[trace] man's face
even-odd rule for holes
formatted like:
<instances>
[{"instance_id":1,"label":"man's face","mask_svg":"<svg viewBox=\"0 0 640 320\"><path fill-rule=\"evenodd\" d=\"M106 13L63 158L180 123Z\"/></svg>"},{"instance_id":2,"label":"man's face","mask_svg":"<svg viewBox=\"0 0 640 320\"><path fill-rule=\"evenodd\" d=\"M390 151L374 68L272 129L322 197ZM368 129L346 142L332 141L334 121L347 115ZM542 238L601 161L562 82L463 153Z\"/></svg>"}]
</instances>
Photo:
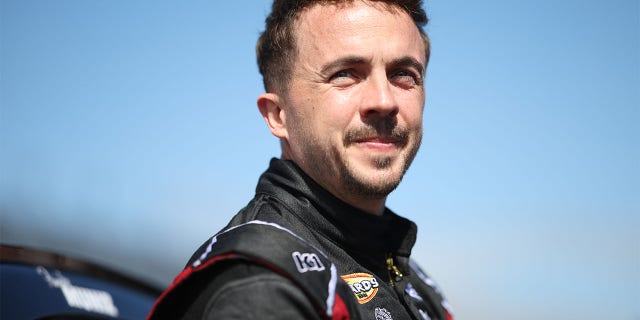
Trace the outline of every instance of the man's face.
<instances>
[{"instance_id":1,"label":"man's face","mask_svg":"<svg viewBox=\"0 0 640 320\"><path fill-rule=\"evenodd\" d=\"M282 101L286 134L284 141L285 157L293 160L316 181L339 198L361 209L373 211L372 204L384 206L385 198L399 183L418 150L422 134L422 115L425 96L423 84L425 66L425 48L418 29L408 14L396 8L364 1L356 1L345 5L314 6L303 12L297 21L296 34L297 57L292 69L291 83Z\"/></svg>"}]
</instances>

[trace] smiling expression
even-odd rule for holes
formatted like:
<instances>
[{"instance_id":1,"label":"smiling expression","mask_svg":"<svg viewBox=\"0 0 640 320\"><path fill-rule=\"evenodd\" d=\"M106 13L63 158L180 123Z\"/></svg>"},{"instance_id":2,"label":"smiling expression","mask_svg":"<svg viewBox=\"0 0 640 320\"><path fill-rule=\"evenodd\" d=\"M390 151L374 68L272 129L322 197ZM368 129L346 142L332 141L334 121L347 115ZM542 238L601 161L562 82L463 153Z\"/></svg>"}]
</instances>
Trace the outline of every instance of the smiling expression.
<instances>
[{"instance_id":1,"label":"smiling expression","mask_svg":"<svg viewBox=\"0 0 640 320\"><path fill-rule=\"evenodd\" d=\"M419 148L422 135L422 116L425 94L423 85L426 67L425 46L418 29L409 15L399 9L385 4L362 1L354 1L348 4L312 6L301 13L295 25L297 53L288 90L270 99L278 108L279 127L270 124L271 131L282 140L284 158L292 160L317 182L340 199L370 213L381 214L388 194L397 187Z\"/></svg>"}]
</instances>

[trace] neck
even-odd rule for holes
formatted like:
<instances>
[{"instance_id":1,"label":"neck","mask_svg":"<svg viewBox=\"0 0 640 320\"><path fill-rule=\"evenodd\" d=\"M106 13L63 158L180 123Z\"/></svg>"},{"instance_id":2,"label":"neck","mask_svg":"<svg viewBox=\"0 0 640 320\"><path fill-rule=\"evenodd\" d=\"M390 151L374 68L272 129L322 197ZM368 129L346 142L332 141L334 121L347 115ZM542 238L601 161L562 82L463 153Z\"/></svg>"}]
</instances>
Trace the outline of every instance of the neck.
<instances>
[{"instance_id":1,"label":"neck","mask_svg":"<svg viewBox=\"0 0 640 320\"><path fill-rule=\"evenodd\" d=\"M354 207L370 214L378 216L382 216L385 210L386 197L381 199L377 198L367 198L359 197L352 195L341 196L336 194L332 192L332 194L348 204Z\"/></svg>"},{"instance_id":2,"label":"neck","mask_svg":"<svg viewBox=\"0 0 640 320\"><path fill-rule=\"evenodd\" d=\"M352 192L337 182L334 182L333 185L328 181L317 178L307 172L303 169L308 176L330 193L337 198L355 208L373 215L382 216L385 210L386 196L378 197L370 195L364 195Z\"/></svg>"},{"instance_id":3,"label":"neck","mask_svg":"<svg viewBox=\"0 0 640 320\"><path fill-rule=\"evenodd\" d=\"M382 216L385 210L386 196L378 197L359 195L344 189L343 186L337 185L331 185L331 183L322 179L314 174L313 170L309 170L303 164L296 161L291 157L291 153L285 141L281 141L282 149L281 160L291 160L308 176L323 188L337 198L350 205L358 209L376 216Z\"/></svg>"}]
</instances>

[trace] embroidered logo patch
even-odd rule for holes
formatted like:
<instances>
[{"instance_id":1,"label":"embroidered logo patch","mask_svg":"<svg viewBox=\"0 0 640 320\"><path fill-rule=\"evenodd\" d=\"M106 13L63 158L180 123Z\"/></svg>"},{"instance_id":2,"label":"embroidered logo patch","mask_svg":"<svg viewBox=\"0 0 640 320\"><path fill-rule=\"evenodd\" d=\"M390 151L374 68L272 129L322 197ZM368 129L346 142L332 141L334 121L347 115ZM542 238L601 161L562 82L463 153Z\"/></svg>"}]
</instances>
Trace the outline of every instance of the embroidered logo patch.
<instances>
[{"instance_id":1,"label":"embroidered logo patch","mask_svg":"<svg viewBox=\"0 0 640 320\"><path fill-rule=\"evenodd\" d=\"M378 291L379 284L376 278L370 274L364 273L357 273L353 274L340 276L350 287L357 299L360 304L364 304L370 301L374 298Z\"/></svg>"},{"instance_id":2,"label":"embroidered logo patch","mask_svg":"<svg viewBox=\"0 0 640 320\"><path fill-rule=\"evenodd\" d=\"M326 270L320 259L316 254L312 253L301 253L296 251L292 253L292 256L297 268L300 273L304 273L310 271L321 271Z\"/></svg>"},{"instance_id":3,"label":"embroidered logo patch","mask_svg":"<svg viewBox=\"0 0 640 320\"><path fill-rule=\"evenodd\" d=\"M388 311L384 308L376 308L375 311L375 316L376 320L393 320L389 311Z\"/></svg>"}]
</instances>

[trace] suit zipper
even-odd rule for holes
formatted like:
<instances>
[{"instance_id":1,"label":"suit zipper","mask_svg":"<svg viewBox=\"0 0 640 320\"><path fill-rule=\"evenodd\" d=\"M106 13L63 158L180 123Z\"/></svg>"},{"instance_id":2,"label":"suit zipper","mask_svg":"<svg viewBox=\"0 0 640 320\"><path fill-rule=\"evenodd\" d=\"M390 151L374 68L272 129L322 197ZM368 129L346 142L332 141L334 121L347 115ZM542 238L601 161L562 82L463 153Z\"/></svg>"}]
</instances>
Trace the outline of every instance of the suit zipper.
<instances>
[{"instance_id":1,"label":"suit zipper","mask_svg":"<svg viewBox=\"0 0 640 320\"><path fill-rule=\"evenodd\" d=\"M399 301L404 307L407 313L411 318L415 320L422 319L422 317L416 314L417 310L415 306L411 307L409 303L405 298L403 293L404 289L404 285L397 286L397 284L404 280L404 276L396 264L393 255L389 253L386 259L387 268L389 275L389 279L390 285L393 289L396 294Z\"/></svg>"},{"instance_id":2,"label":"suit zipper","mask_svg":"<svg viewBox=\"0 0 640 320\"><path fill-rule=\"evenodd\" d=\"M394 263L394 259L392 255L393 254L388 254L386 260L387 268L389 275L390 286L394 287L396 282L398 282L402 281L403 277L404 277L400 270Z\"/></svg>"}]
</instances>

